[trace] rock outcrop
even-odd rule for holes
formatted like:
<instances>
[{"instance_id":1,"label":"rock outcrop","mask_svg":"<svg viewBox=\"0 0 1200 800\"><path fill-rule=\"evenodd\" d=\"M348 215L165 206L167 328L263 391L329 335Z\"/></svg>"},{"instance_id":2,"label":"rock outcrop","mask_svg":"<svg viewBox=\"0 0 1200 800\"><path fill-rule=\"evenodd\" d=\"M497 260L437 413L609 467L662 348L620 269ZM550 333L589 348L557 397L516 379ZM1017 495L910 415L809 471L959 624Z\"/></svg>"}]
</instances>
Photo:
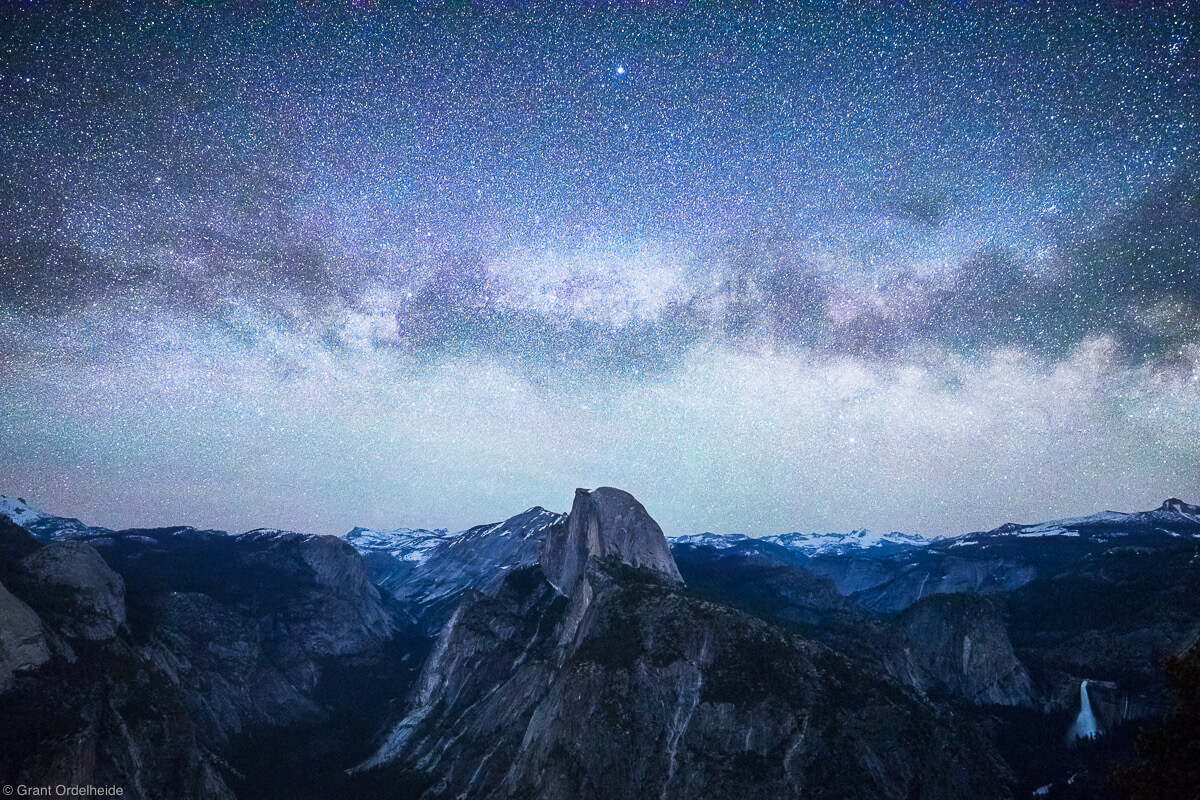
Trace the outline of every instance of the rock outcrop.
<instances>
[{"instance_id":1,"label":"rock outcrop","mask_svg":"<svg viewBox=\"0 0 1200 800\"><path fill-rule=\"evenodd\" d=\"M39 605L53 626L70 639L104 640L116 636L126 623L125 588L122 578L109 567L94 547L83 542L57 542L39 549L22 560L20 565L26 576L28 591L40 599Z\"/></svg>"},{"instance_id":2,"label":"rock outcrop","mask_svg":"<svg viewBox=\"0 0 1200 800\"><path fill-rule=\"evenodd\" d=\"M47 630L41 618L24 600L11 592L6 586L19 585L23 576L19 566L21 560L38 550L40 545L29 533L4 517L0 517L0 694L9 689L15 675L31 671L49 661L52 652Z\"/></svg>"},{"instance_id":3,"label":"rock outcrop","mask_svg":"<svg viewBox=\"0 0 1200 800\"><path fill-rule=\"evenodd\" d=\"M403 717L392 726L376 752L353 771L365 785L399 787L413 796L555 800L622 797L698 798L760 797L932 798L1007 796L1006 770L984 739L902 686L830 650L730 608L698 599L684 589L659 528L634 499L622 491L579 491L568 522L545 541L539 565L511 571L495 596L468 593L442 632Z\"/></svg>"},{"instance_id":4,"label":"rock outcrop","mask_svg":"<svg viewBox=\"0 0 1200 800\"><path fill-rule=\"evenodd\" d=\"M603 487L592 491L578 489L565 527L560 526L550 530L542 545L539 561L542 573L561 592L570 595L585 572L590 558L611 558L636 568L648 570L676 582L683 581L672 557L662 530L633 496L619 489Z\"/></svg>"},{"instance_id":5,"label":"rock outcrop","mask_svg":"<svg viewBox=\"0 0 1200 800\"><path fill-rule=\"evenodd\" d=\"M322 757L348 761L329 765L333 773L352 763L336 731L354 726L347 716L370 719L373 712L349 692L329 696L322 688L328 675L355 669L361 695L369 700L382 669L391 684L403 686L403 666L388 671L387 647L396 630L359 555L341 539L272 531L233 536L189 529L138 530L44 544L5 519L0 521L0 575L12 591L0 585L0 727L6 733L0 752L0 782L15 785L115 785L131 798L228 798L266 795L254 782L265 758L273 762L287 749L265 750L257 743L274 731L297 725L317 740ZM321 775L320 763L310 761L309 776Z\"/></svg>"},{"instance_id":6,"label":"rock outcrop","mask_svg":"<svg viewBox=\"0 0 1200 800\"><path fill-rule=\"evenodd\" d=\"M923 599L898 616L896 622L903 635L906 654L911 662L918 685L923 691L936 696L948 696L976 704L1027 705L1032 702L1033 688L1027 671L1015 655L1002 619L989 598L967 594L942 594Z\"/></svg>"},{"instance_id":7,"label":"rock outcrop","mask_svg":"<svg viewBox=\"0 0 1200 800\"><path fill-rule=\"evenodd\" d=\"M537 563L544 542L552 530L565 525L566 515L549 511L540 507L533 507L502 522L477 526L450 538L437 534L438 542L416 558L408 547L407 559L399 558L385 540L370 540L360 536L346 536L363 553L381 590L396 600L409 617L431 636L438 634L468 589L494 595L509 571Z\"/></svg>"},{"instance_id":8,"label":"rock outcrop","mask_svg":"<svg viewBox=\"0 0 1200 800\"><path fill-rule=\"evenodd\" d=\"M42 621L32 609L0 584L0 694L11 686L14 674L28 672L49 661L51 653Z\"/></svg>"}]
</instances>

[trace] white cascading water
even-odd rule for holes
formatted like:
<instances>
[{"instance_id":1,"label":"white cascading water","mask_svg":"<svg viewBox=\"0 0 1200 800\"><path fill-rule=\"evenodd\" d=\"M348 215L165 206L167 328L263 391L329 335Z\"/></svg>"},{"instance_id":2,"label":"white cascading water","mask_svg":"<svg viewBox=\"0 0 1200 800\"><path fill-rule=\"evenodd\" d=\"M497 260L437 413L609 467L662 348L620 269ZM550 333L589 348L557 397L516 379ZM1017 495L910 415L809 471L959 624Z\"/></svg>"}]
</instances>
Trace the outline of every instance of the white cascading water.
<instances>
[{"instance_id":1,"label":"white cascading water","mask_svg":"<svg viewBox=\"0 0 1200 800\"><path fill-rule=\"evenodd\" d=\"M1079 739L1091 739L1097 737L1099 730L1091 706L1087 691L1088 681L1084 680L1081 684L1080 691L1080 698L1081 708L1079 713L1067 734L1067 743L1072 744Z\"/></svg>"}]
</instances>

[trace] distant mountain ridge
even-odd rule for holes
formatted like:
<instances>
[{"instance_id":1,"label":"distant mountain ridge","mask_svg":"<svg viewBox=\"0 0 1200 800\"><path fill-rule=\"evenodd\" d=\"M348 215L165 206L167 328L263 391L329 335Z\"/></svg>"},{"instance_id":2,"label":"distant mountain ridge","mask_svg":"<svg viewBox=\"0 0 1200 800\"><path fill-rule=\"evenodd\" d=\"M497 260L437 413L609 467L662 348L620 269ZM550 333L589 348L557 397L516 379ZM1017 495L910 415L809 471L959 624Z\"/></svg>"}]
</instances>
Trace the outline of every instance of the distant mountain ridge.
<instances>
[{"instance_id":1,"label":"distant mountain ridge","mask_svg":"<svg viewBox=\"0 0 1200 800\"><path fill-rule=\"evenodd\" d=\"M32 507L22 498L0 495L0 515L7 518L40 538L47 540L67 540L112 534L107 528L89 526L77 519L61 517L45 513Z\"/></svg>"},{"instance_id":2,"label":"distant mountain ridge","mask_svg":"<svg viewBox=\"0 0 1200 800\"><path fill-rule=\"evenodd\" d=\"M427 559L431 551L442 544L454 539L460 534L450 534L447 529L438 529L434 530L401 528L393 530L373 530L360 527L356 527L342 537L360 551L375 551L384 552L401 561L420 563Z\"/></svg>"},{"instance_id":3,"label":"distant mountain ridge","mask_svg":"<svg viewBox=\"0 0 1200 800\"><path fill-rule=\"evenodd\" d=\"M949 540L957 546L984 541L993 537L1029 537L1060 536L1094 538L1100 539L1133 533L1160 533L1172 536L1200 536L1200 506L1192 505L1176 498L1169 498L1156 509L1130 513L1106 511L1085 517L1069 518L1034 524L1007 523L990 531L970 533Z\"/></svg>"},{"instance_id":4,"label":"distant mountain ridge","mask_svg":"<svg viewBox=\"0 0 1200 800\"><path fill-rule=\"evenodd\" d=\"M355 529L344 539L359 551L373 572L376 585L397 600L411 618L419 622L423 629L433 633L447 620L464 592L470 590L492 592L509 572L538 563L543 539L548 530L565 522L567 516L536 506L504 521L477 526L460 533L403 529L398 533Z\"/></svg>"},{"instance_id":5,"label":"distant mountain ridge","mask_svg":"<svg viewBox=\"0 0 1200 800\"><path fill-rule=\"evenodd\" d=\"M841 553L872 549L887 550L924 546L944 538L929 539L918 535L896 532L881 534L862 529L844 533L790 533L753 537L742 534L726 534L708 533L667 535L669 545L688 545L724 548L748 541L769 542L806 555ZM401 528L394 530L374 530L357 527L343 537L361 551L386 552L401 560L422 563L430 557L437 548L464 536L469 532L449 533L445 528L437 530ZM499 526L507 523L494 523Z\"/></svg>"},{"instance_id":6,"label":"distant mountain ridge","mask_svg":"<svg viewBox=\"0 0 1200 800\"><path fill-rule=\"evenodd\" d=\"M848 553L867 550L886 551L926 546L943 538L931 539L917 535L898 532L876 533L863 528L846 533L804 533L796 532L758 537L750 537L743 534L722 534L706 533L669 536L668 541L673 545L689 545L725 548L753 539L778 545L808 556Z\"/></svg>"},{"instance_id":7,"label":"distant mountain ridge","mask_svg":"<svg viewBox=\"0 0 1200 800\"><path fill-rule=\"evenodd\" d=\"M1163 534L1179 537L1200 537L1200 507L1175 498L1169 498L1156 509L1129 513L1106 511L1084 517L1068 518L1032 524L1006 523L992 530L931 538L899 532L880 534L864 529L845 533L792 533L753 537L742 534L683 534L666 537L671 544L727 549L751 542L766 542L778 545L808 557L832 555L866 555L877 556L899 551L935 547L962 546L990 541L998 537L1034 537L1057 536L1100 539L1129 534Z\"/></svg>"},{"instance_id":8,"label":"distant mountain ridge","mask_svg":"<svg viewBox=\"0 0 1200 800\"><path fill-rule=\"evenodd\" d=\"M931 538L897 531L878 533L859 528L846 533L824 532L775 534L757 537L740 534L699 533L666 535L669 545L701 546L724 549L750 542L768 542L805 556L870 554L876 556L898 551L936 546L965 546L997 537L1033 537L1056 536L1100 538L1132 533L1163 533L1168 535L1200 537L1200 507L1171 497L1154 510L1133 512L1104 511L1084 517L1067 518L1028 524L1007 522L991 530ZM356 527L341 537L364 554L382 554L414 566L423 564L440 548L460 546L499 534L527 537L534 532L513 521L536 515L539 529L567 517L565 513L553 512L536 506L508 520L477 526L457 533L444 529L400 528L385 530ZM0 495L0 513L42 539L58 541L113 535L112 529L89 525L77 519L50 515L29 505L25 499ZM188 525L154 530L198 530Z\"/></svg>"}]
</instances>

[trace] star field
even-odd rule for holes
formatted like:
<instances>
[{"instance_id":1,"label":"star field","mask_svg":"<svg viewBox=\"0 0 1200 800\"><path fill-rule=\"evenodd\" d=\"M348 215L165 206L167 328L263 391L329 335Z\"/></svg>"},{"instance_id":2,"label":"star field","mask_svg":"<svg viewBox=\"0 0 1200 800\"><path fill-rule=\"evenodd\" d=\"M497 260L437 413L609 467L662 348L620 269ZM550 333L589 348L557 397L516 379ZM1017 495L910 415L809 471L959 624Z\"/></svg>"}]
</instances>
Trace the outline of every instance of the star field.
<instances>
[{"instance_id":1,"label":"star field","mask_svg":"<svg viewBox=\"0 0 1200 800\"><path fill-rule=\"evenodd\" d=\"M182 523L241 530L263 525L338 534L356 525L466 527L538 504L564 509L575 486L616 485L635 493L670 532L899 529L931 536L1200 496L1200 35L1195 4L953 3L902 4L646 3L267 4L226 2L133 7L10 4L0 26L0 483L44 509L111 526Z\"/></svg>"}]
</instances>

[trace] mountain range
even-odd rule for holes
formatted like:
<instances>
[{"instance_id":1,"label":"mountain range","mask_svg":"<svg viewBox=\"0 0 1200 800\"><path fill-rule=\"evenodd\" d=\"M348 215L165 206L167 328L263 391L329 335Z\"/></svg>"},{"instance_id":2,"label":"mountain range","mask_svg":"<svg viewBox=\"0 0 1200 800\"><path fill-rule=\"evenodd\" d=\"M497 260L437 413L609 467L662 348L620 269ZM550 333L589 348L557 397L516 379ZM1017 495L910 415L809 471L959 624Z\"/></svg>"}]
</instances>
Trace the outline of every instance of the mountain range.
<instances>
[{"instance_id":1,"label":"mountain range","mask_svg":"<svg viewBox=\"0 0 1200 800\"><path fill-rule=\"evenodd\" d=\"M666 536L647 510L625 491L577 489L569 514L538 508L465 531L355 529L342 538L265 529L237 535L185 526L114 531L38 511L18 497L0 500L0 783L108 785L140 798L392 797L396 798L833 797L892 798L1121 797L1105 776L1130 750L1135 732L1167 712L1171 699L1160 659L1195 650L1200 627L1200 508L1172 498L1150 512L1101 514L930 540L898 533ZM1083 741L1068 731L1098 732Z\"/></svg>"}]
</instances>

